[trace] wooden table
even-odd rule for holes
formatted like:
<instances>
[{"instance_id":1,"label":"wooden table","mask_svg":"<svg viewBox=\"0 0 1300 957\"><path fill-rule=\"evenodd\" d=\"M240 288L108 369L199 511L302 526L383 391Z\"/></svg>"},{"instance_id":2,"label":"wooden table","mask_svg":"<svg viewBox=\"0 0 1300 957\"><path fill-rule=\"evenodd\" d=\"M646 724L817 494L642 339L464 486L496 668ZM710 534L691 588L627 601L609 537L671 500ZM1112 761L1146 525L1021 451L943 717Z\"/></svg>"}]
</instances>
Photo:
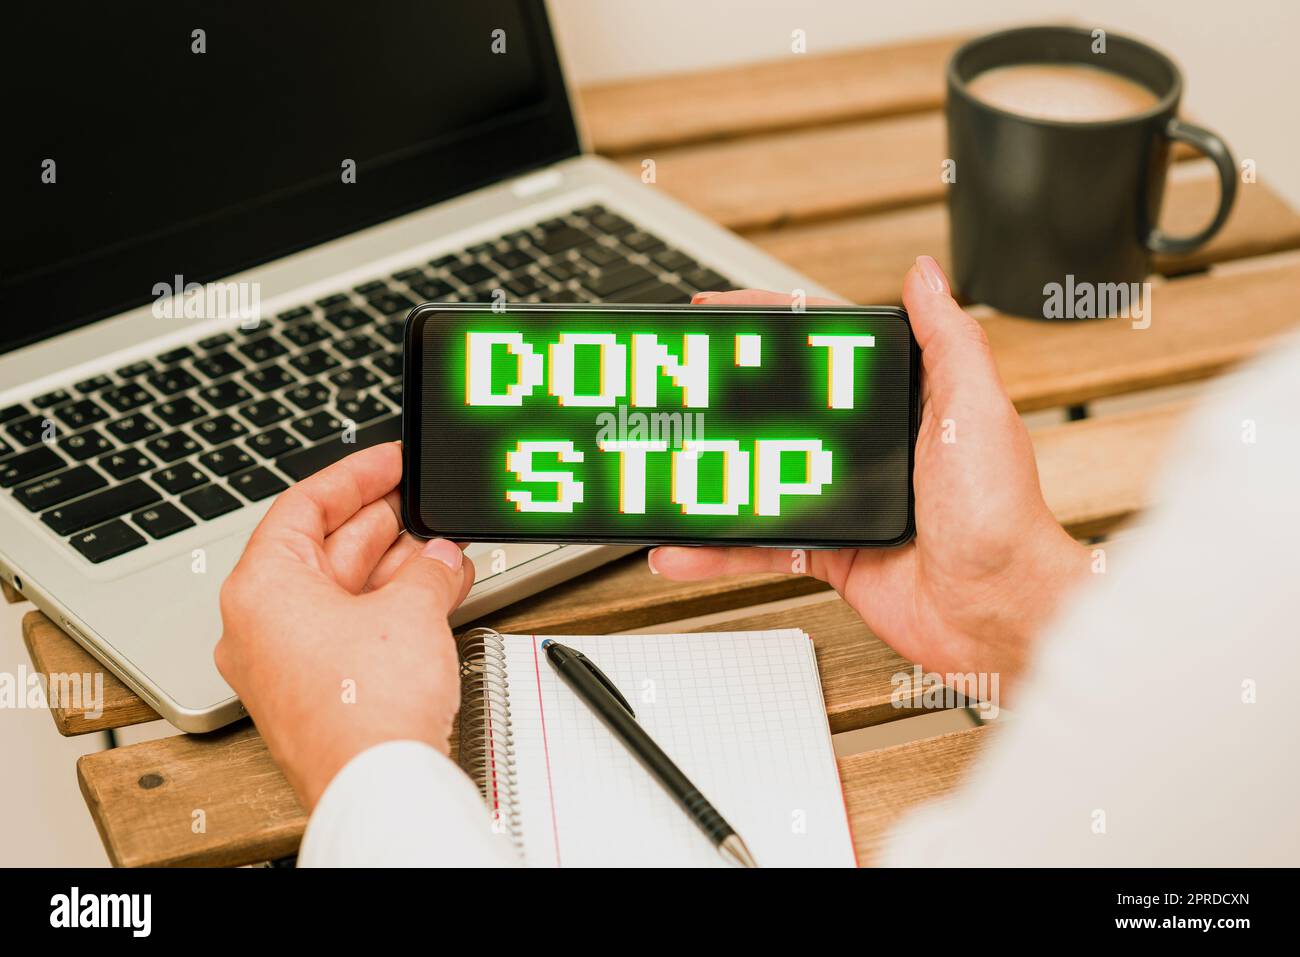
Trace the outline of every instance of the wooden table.
<instances>
[{"instance_id":1,"label":"wooden table","mask_svg":"<svg viewBox=\"0 0 1300 957\"><path fill-rule=\"evenodd\" d=\"M902 275L918 253L931 253L946 265L948 243L939 167L944 154L942 66L960 38L952 37L825 56L794 56L771 63L584 89L578 94L593 148L639 175L644 158L656 161L657 188L667 191L855 302L896 303ZM1261 182L1242 184L1233 214L1218 237L1189 258L1155 262L1152 327L1136 331L1126 319L1048 325L977 308L1014 401L1021 411L1049 409L1211 377L1259 351L1300 320L1294 303L1300 277L1300 216ZM113 864L124 866L252 863L294 854L306 817L251 724L245 722L210 735L168 737L86 755L77 764L79 783ZM806 577L761 576L679 586L652 577L637 554L488 617L500 629L542 634L630 630L686 620L683 630L802 627L814 637L832 731L859 730L919 713L890 705L890 676L911 666L874 637L837 597ZM1061 523L1078 537L1106 536L1148 504L1151 473L1188 403L1179 401L1042 428L1033 435L1044 492ZM951 789L994 726L988 725L842 758L839 763L859 861L870 862L888 828L906 808ZM1208 219L1216 201L1215 175L1204 160L1177 151L1162 226L1184 234ZM24 619L24 637L36 668L47 673L100 671L101 667L39 612ZM59 733L70 735L152 721L158 716L108 673L103 714L93 719L70 709L52 712ZM193 834L190 815L197 807L206 811L206 833Z\"/></svg>"}]
</instances>

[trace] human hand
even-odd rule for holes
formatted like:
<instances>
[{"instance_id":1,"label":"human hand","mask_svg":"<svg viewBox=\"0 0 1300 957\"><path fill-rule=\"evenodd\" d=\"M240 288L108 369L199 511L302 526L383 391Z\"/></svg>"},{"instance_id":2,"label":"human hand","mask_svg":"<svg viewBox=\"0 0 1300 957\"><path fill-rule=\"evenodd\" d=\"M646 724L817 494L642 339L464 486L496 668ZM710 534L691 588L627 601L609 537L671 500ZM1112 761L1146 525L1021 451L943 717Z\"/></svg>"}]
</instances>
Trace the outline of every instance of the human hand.
<instances>
[{"instance_id":1,"label":"human hand","mask_svg":"<svg viewBox=\"0 0 1300 957\"><path fill-rule=\"evenodd\" d=\"M441 538L425 543L402 531L397 487L403 470L400 443L390 443L359 451L283 492L261 521L220 593L224 632L215 650L216 665L241 699L306 809L311 810L332 778L355 755L386 740L421 740L447 754L449 733L459 706L458 660L447 616L464 598L474 580L474 568L458 546Z\"/></svg>"},{"instance_id":2,"label":"human hand","mask_svg":"<svg viewBox=\"0 0 1300 957\"><path fill-rule=\"evenodd\" d=\"M923 358L922 411L915 456L916 538L907 545L892 549L811 550L806 554L809 573L829 583L857 611L871 630L905 657L939 673L998 672L1002 688L1008 688L1024 668L1033 641L1073 583L1087 574L1089 554L1060 527L1042 497L1031 440L999 377L983 328L952 300L947 282L935 260L922 256L904 277L903 296ZM649 554L652 570L672 580L692 580L720 575L791 571L791 553L769 548L699 548L659 547ZM788 305L790 296L752 290L696 295L694 303ZM835 304L825 300L809 300L809 304Z\"/></svg>"}]
</instances>

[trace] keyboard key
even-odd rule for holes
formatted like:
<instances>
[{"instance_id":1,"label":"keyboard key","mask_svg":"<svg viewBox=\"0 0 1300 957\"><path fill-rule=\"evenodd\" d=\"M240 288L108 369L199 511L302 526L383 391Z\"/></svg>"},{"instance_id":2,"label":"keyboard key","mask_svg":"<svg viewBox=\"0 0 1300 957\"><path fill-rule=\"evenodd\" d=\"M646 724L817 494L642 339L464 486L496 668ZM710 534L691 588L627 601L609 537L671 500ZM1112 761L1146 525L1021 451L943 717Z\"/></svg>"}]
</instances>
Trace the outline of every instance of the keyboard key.
<instances>
[{"instance_id":1,"label":"keyboard key","mask_svg":"<svg viewBox=\"0 0 1300 957\"><path fill-rule=\"evenodd\" d=\"M182 432L178 431L157 437L146 442L145 447L151 454L165 464L170 463L199 451L202 447L191 437Z\"/></svg>"},{"instance_id":2,"label":"keyboard key","mask_svg":"<svg viewBox=\"0 0 1300 957\"><path fill-rule=\"evenodd\" d=\"M288 487L285 482L264 467L257 467L230 478L230 486L250 501L259 501L279 493Z\"/></svg>"},{"instance_id":3,"label":"keyboard key","mask_svg":"<svg viewBox=\"0 0 1300 957\"><path fill-rule=\"evenodd\" d=\"M74 388L81 394L85 395L98 391L111 385L113 381L106 375L100 374L75 384Z\"/></svg>"},{"instance_id":4,"label":"keyboard key","mask_svg":"<svg viewBox=\"0 0 1300 957\"><path fill-rule=\"evenodd\" d=\"M508 273L520 268L535 260L527 253L518 249L509 249L492 256L493 260Z\"/></svg>"},{"instance_id":5,"label":"keyboard key","mask_svg":"<svg viewBox=\"0 0 1300 957\"><path fill-rule=\"evenodd\" d=\"M221 333L199 340L198 345L201 349L208 350L214 350L230 344L234 341L232 336L225 333Z\"/></svg>"},{"instance_id":6,"label":"keyboard key","mask_svg":"<svg viewBox=\"0 0 1300 957\"><path fill-rule=\"evenodd\" d=\"M35 513L104 487L109 483L90 466L82 465L52 474L15 489L13 495L25 507Z\"/></svg>"},{"instance_id":7,"label":"keyboard key","mask_svg":"<svg viewBox=\"0 0 1300 957\"><path fill-rule=\"evenodd\" d=\"M49 448L44 446L11 456L0 463L0 487L8 488L60 469L66 465L66 460Z\"/></svg>"},{"instance_id":8,"label":"keyboard key","mask_svg":"<svg viewBox=\"0 0 1300 957\"><path fill-rule=\"evenodd\" d=\"M247 434L248 428L229 415L220 415L191 426L192 433L212 445L221 445Z\"/></svg>"},{"instance_id":9,"label":"keyboard key","mask_svg":"<svg viewBox=\"0 0 1300 957\"><path fill-rule=\"evenodd\" d=\"M177 399L164 402L152 407L151 412L168 426L177 427L207 415L208 411L202 406L187 397L182 397Z\"/></svg>"},{"instance_id":10,"label":"keyboard key","mask_svg":"<svg viewBox=\"0 0 1300 957\"><path fill-rule=\"evenodd\" d=\"M177 465L167 467L156 472L151 476L152 480L170 494L179 494L202 485L209 480L206 474L190 463L182 463Z\"/></svg>"},{"instance_id":11,"label":"keyboard key","mask_svg":"<svg viewBox=\"0 0 1300 957\"><path fill-rule=\"evenodd\" d=\"M509 280L504 284L504 288L513 296L522 297L530 295L543 288L543 284L534 276L527 274L523 274Z\"/></svg>"},{"instance_id":12,"label":"keyboard key","mask_svg":"<svg viewBox=\"0 0 1300 957\"><path fill-rule=\"evenodd\" d=\"M123 413L131 411L154 400L154 396L138 384L127 384L100 394L100 399L119 413Z\"/></svg>"},{"instance_id":13,"label":"keyboard key","mask_svg":"<svg viewBox=\"0 0 1300 957\"><path fill-rule=\"evenodd\" d=\"M197 393L200 398L215 410L221 411L248 400L252 398L252 394L241 386L237 381L228 380L221 383L203 388Z\"/></svg>"},{"instance_id":14,"label":"keyboard key","mask_svg":"<svg viewBox=\"0 0 1300 957\"><path fill-rule=\"evenodd\" d=\"M379 416L388 413L389 409L377 399L371 396L340 399L337 403L337 408L340 416L346 421L357 423L366 422Z\"/></svg>"},{"instance_id":15,"label":"keyboard key","mask_svg":"<svg viewBox=\"0 0 1300 957\"><path fill-rule=\"evenodd\" d=\"M647 283L637 285L605 297L605 301L617 303L665 304L674 303L688 303L691 296L679 288L656 280Z\"/></svg>"},{"instance_id":16,"label":"keyboard key","mask_svg":"<svg viewBox=\"0 0 1300 957\"><path fill-rule=\"evenodd\" d=\"M289 351L285 346L272 336L268 335L261 338L247 341L236 348L255 365L260 365L285 354Z\"/></svg>"},{"instance_id":17,"label":"keyboard key","mask_svg":"<svg viewBox=\"0 0 1300 957\"><path fill-rule=\"evenodd\" d=\"M393 273L392 279L404 283L409 283L423 279L427 277L425 270L419 267L409 268Z\"/></svg>"},{"instance_id":18,"label":"keyboard key","mask_svg":"<svg viewBox=\"0 0 1300 957\"><path fill-rule=\"evenodd\" d=\"M305 306L300 306L285 311L278 314L277 317L281 322L289 323L307 316L311 315L311 311L309 307Z\"/></svg>"},{"instance_id":19,"label":"keyboard key","mask_svg":"<svg viewBox=\"0 0 1300 957\"><path fill-rule=\"evenodd\" d=\"M371 357L370 361L382 378L391 379L399 377L403 374L402 357L399 353L386 353L381 355Z\"/></svg>"},{"instance_id":20,"label":"keyboard key","mask_svg":"<svg viewBox=\"0 0 1300 957\"><path fill-rule=\"evenodd\" d=\"M563 282L586 274L572 262L567 260L561 260L544 267L544 271L558 282Z\"/></svg>"},{"instance_id":21,"label":"keyboard key","mask_svg":"<svg viewBox=\"0 0 1300 957\"><path fill-rule=\"evenodd\" d=\"M623 244L637 252L646 253L659 248L665 245L663 241L652 234L638 230L624 234L621 238Z\"/></svg>"},{"instance_id":22,"label":"keyboard key","mask_svg":"<svg viewBox=\"0 0 1300 957\"><path fill-rule=\"evenodd\" d=\"M378 327L374 330L380 339L394 345L402 345L405 335L405 323L400 321L398 322L391 322Z\"/></svg>"},{"instance_id":23,"label":"keyboard key","mask_svg":"<svg viewBox=\"0 0 1300 957\"><path fill-rule=\"evenodd\" d=\"M651 258L655 263L664 269L673 272L678 272L695 268L697 264L693 259L676 249L666 248L654 253Z\"/></svg>"},{"instance_id":24,"label":"keyboard key","mask_svg":"<svg viewBox=\"0 0 1300 957\"><path fill-rule=\"evenodd\" d=\"M384 294L373 296L368 299L369 306L382 315L387 316L406 312L416 304L409 298L403 294L385 290Z\"/></svg>"},{"instance_id":25,"label":"keyboard key","mask_svg":"<svg viewBox=\"0 0 1300 957\"><path fill-rule=\"evenodd\" d=\"M193 388L199 385L198 380L185 369L173 368L148 376L145 381L153 388L165 396L170 396Z\"/></svg>"},{"instance_id":26,"label":"keyboard key","mask_svg":"<svg viewBox=\"0 0 1300 957\"><path fill-rule=\"evenodd\" d=\"M372 386L377 385L379 381L373 372L361 366L346 368L329 376L328 380L339 392L347 394L354 394Z\"/></svg>"},{"instance_id":27,"label":"keyboard key","mask_svg":"<svg viewBox=\"0 0 1300 957\"><path fill-rule=\"evenodd\" d=\"M134 513L131 517L132 521L154 539L161 539L196 525L192 519L173 504L166 502L162 502L154 506Z\"/></svg>"},{"instance_id":28,"label":"keyboard key","mask_svg":"<svg viewBox=\"0 0 1300 957\"><path fill-rule=\"evenodd\" d=\"M346 333L373 322L374 318L368 313L356 308L345 308L326 315L326 321L342 332Z\"/></svg>"},{"instance_id":29,"label":"keyboard key","mask_svg":"<svg viewBox=\"0 0 1300 957\"><path fill-rule=\"evenodd\" d=\"M380 390L382 395L389 399L392 403L400 408L403 403L403 391L401 381L396 381L385 386Z\"/></svg>"},{"instance_id":30,"label":"keyboard key","mask_svg":"<svg viewBox=\"0 0 1300 957\"><path fill-rule=\"evenodd\" d=\"M589 218L589 222L598 230L613 235L617 235L633 231L636 227L631 222L613 213L606 212Z\"/></svg>"},{"instance_id":31,"label":"keyboard key","mask_svg":"<svg viewBox=\"0 0 1300 957\"><path fill-rule=\"evenodd\" d=\"M459 254L448 254L429 261L429 265L437 269L444 269L461 262Z\"/></svg>"},{"instance_id":32,"label":"keyboard key","mask_svg":"<svg viewBox=\"0 0 1300 957\"><path fill-rule=\"evenodd\" d=\"M45 442L52 441L58 438L59 431L55 422L43 415L33 415L26 418L11 422L7 425L8 435L21 446L30 447Z\"/></svg>"},{"instance_id":33,"label":"keyboard key","mask_svg":"<svg viewBox=\"0 0 1300 957\"><path fill-rule=\"evenodd\" d=\"M336 357L320 348L295 356L289 360L290 365L306 377L313 378L338 367L341 363Z\"/></svg>"},{"instance_id":34,"label":"keyboard key","mask_svg":"<svg viewBox=\"0 0 1300 957\"><path fill-rule=\"evenodd\" d=\"M1 458L10 454L14 451L14 447L0 438L0 458Z\"/></svg>"},{"instance_id":35,"label":"keyboard key","mask_svg":"<svg viewBox=\"0 0 1300 957\"><path fill-rule=\"evenodd\" d=\"M158 492L141 479L135 479L126 483L100 491L44 513L40 518L59 535L70 535L158 501L160 497Z\"/></svg>"},{"instance_id":36,"label":"keyboard key","mask_svg":"<svg viewBox=\"0 0 1300 957\"><path fill-rule=\"evenodd\" d=\"M724 291L731 288L730 282L723 276L715 271L705 268L697 268L681 274L682 281L696 291Z\"/></svg>"},{"instance_id":37,"label":"keyboard key","mask_svg":"<svg viewBox=\"0 0 1300 957\"><path fill-rule=\"evenodd\" d=\"M182 346L180 347L160 354L156 357L158 362L163 365L172 365L193 357L195 353L188 347Z\"/></svg>"},{"instance_id":38,"label":"keyboard key","mask_svg":"<svg viewBox=\"0 0 1300 957\"><path fill-rule=\"evenodd\" d=\"M245 369L244 365L234 354L221 349L193 362L193 368L206 378L210 380L220 379Z\"/></svg>"},{"instance_id":39,"label":"keyboard key","mask_svg":"<svg viewBox=\"0 0 1300 957\"><path fill-rule=\"evenodd\" d=\"M31 400L32 404L38 409L45 409L69 401L72 397L65 389L58 389L37 397Z\"/></svg>"},{"instance_id":40,"label":"keyboard key","mask_svg":"<svg viewBox=\"0 0 1300 957\"><path fill-rule=\"evenodd\" d=\"M452 275L467 286L472 286L495 279L495 274L484 265L477 263L471 263L452 270Z\"/></svg>"},{"instance_id":41,"label":"keyboard key","mask_svg":"<svg viewBox=\"0 0 1300 957\"><path fill-rule=\"evenodd\" d=\"M220 449L214 450L199 456L198 461L202 466L219 477L229 475L253 465L255 460L244 450L233 444Z\"/></svg>"},{"instance_id":42,"label":"keyboard key","mask_svg":"<svg viewBox=\"0 0 1300 957\"><path fill-rule=\"evenodd\" d=\"M254 389L264 393L269 393L291 385L298 381L297 377L277 364L271 364L256 371L243 376L245 383Z\"/></svg>"},{"instance_id":43,"label":"keyboard key","mask_svg":"<svg viewBox=\"0 0 1300 957\"><path fill-rule=\"evenodd\" d=\"M302 447L302 442L282 428L276 428L258 434L244 440L245 447L254 454L266 459L274 459L288 452Z\"/></svg>"},{"instance_id":44,"label":"keyboard key","mask_svg":"<svg viewBox=\"0 0 1300 957\"><path fill-rule=\"evenodd\" d=\"M293 414L290 409L273 399L268 398L241 407L237 410L240 416L255 426L260 427L266 427L287 418Z\"/></svg>"},{"instance_id":45,"label":"keyboard key","mask_svg":"<svg viewBox=\"0 0 1300 957\"><path fill-rule=\"evenodd\" d=\"M341 436L345 428L344 424L335 416L322 412L306 416L293 423L294 429L310 440L317 441L332 436Z\"/></svg>"},{"instance_id":46,"label":"keyboard key","mask_svg":"<svg viewBox=\"0 0 1300 957\"><path fill-rule=\"evenodd\" d=\"M54 410L52 414L73 431L77 431L88 426L107 419L110 414L92 400L87 398L63 405Z\"/></svg>"},{"instance_id":47,"label":"keyboard key","mask_svg":"<svg viewBox=\"0 0 1300 957\"><path fill-rule=\"evenodd\" d=\"M426 279L410 282L410 287L418 296L427 301L440 301L453 294L455 290L451 285L440 279Z\"/></svg>"},{"instance_id":48,"label":"keyboard key","mask_svg":"<svg viewBox=\"0 0 1300 957\"><path fill-rule=\"evenodd\" d=\"M591 242L591 237L587 233L572 227L566 226L546 233L544 237L536 241L538 248L550 255L555 255L564 251Z\"/></svg>"},{"instance_id":49,"label":"keyboard key","mask_svg":"<svg viewBox=\"0 0 1300 957\"><path fill-rule=\"evenodd\" d=\"M154 463L141 451L133 449L128 449L103 456L96 460L96 464L114 478L120 480L125 480L139 475L153 467Z\"/></svg>"},{"instance_id":50,"label":"keyboard key","mask_svg":"<svg viewBox=\"0 0 1300 957\"><path fill-rule=\"evenodd\" d=\"M161 429L155 422L143 413L136 413L121 418L110 423L105 427L108 432L122 444L133 444L160 433Z\"/></svg>"},{"instance_id":51,"label":"keyboard key","mask_svg":"<svg viewBox=\"0 0 1300 957\"><path fill-rule=\"evenodd\" d=\"M381 345L373 339L363 334L357 334L335 343L334 348L347 359L355 361L363 358L381 349Z\"/></svg>"},{"instance_id":52,"label":"keyboard key","mask_svg":"<svg viewBox=\"0 0 1300 957\"><path fill-rule=\"evenodd\" d=\"M401 436L401 416L394 415L366 425L356 431L353 443L344 443L340 434L327 442L289 453L277 459L276 465L279 470L297 481L301 480L351 453L383 442L400 440Z\"/></svg>"},{"instance_id":53,"label":"keyboard key","mask_svg":"<svg viewBox=\"0 0 1300 957\"><path fill-rule=\"evenodd\" d=\"M640 266L629 264L582 280L583 285L598 297L603 298L613 293L648 280L656 278L650 271Z\"/></svg>"},{"instance_id":54,"label":"keyboard key","mask_svg":"<svg viewBox=\"0 0 1300 957\"><path fill-rule=\"evenodd\" d=\"M328 311L349 304L351 301L348 295L341 293L337 293L318 300L316 303L321 309Z\"/></svg>"},{"instance_id":55,"label":"keyboard key","mask_svg":"<svg viewBox=\"0 0 1300 957\"><path fill-rule=\"evenodd\" d=\"M93 429L64 438L59 442L63 451L77 461L84 461L90 458L114 450L113 444Z\"/></svg>"},{"instance_id":56,"label":"keyboard key","mask_svg":"<svg viewBox=\"0 0 1300 957\"><path fill-rule=\"evenodd\" d=\"M115 520L101 526L72 537L69 543L92 563L100 563L145 545L147 540L121 520Z\"/></svg>"},{"instance_id":57,"label":"keyboard key","mask_svg":"<svg viewBox=\"0 0 1300 957\"><path fill-rule=\"evenodd\" d=\"M354 287L354 292L367 297L383 292L388 292L388 286L384 280L372 280Z\"/></svg>"},{"instance_id":58,"label":"keyboard key","mask_svg":"<svg viewBox=\"0 0 1300 957\"><path fill-rule=\"evenodd\" d=\"M122 367L116 370L116 374L119 378L128 379L134 379L146 373L154 371L154 366L147 360L141 360Z\"/></svg>"},{"instance_id":59,"label":"keyboard key","mask_svg":"<svg viewBox=\"0 0 1300 957\"><path fill-rule=\"evenodd\" d=\"M0 424L2 424L22 418L30 414L30 410L25 406L21 404L13 404L0 410Z\"/></svg>"},{"instance_id":60,"label":"keyboard key","mask_svg":"<svg viewBox=\"0 0 1300 957\"><path fill-rule=\"evenodd\" d=\"M599 267L605 267L612 263L624 261L625 257L610 247L599 243L592 243L582 247L578 251L581 256L589 262Z\"/></svg>"},{"instance_id":61,"label":"keyboard key","mask_svg":"<svg viewBox=\"0 0 1300 957\"><path fill-rule=\"evenodd\" d=\"M316 343L330 338L330 333L315 321L298 322L287 329L282 333L284 338L300 348L306 348Z\"/></svg>"},{"instance_id":62,"label":"keyboard key","mask_svg":"<svg viewBox=\"0 0 1300 957\"><path fill-rule=\"evenodd\" d=\"M324 404L330 399L330 392L328 388L319 382L310 382L298 386L284 393L284 397L302 411L307 412Z\"/></svg>"},{"instance_id":63,"label":"keyboard key","mask_svg":"<svg viewBox=\"0 0 1300 957\"><path fill-rule=\"evenodd\" d=\"M181 504L207 522L242 507L242 502L225 489L217 485L209 485L181 496Z\"/></svg>"}]
</instances>

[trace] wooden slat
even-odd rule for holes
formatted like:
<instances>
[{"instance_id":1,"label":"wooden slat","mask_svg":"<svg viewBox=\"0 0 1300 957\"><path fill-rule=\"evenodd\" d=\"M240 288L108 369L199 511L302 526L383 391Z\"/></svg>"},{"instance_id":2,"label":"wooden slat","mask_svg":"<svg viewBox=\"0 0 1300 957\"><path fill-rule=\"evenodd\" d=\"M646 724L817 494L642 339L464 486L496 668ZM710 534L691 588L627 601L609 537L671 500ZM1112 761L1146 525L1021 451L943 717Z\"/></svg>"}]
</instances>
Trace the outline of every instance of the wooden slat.
<instances>
[{"instance_id":1,"label":"wooden slat","mask_svg":"<svg viewBox=\"0 0 1300 957\"><path fill-rule=\"evenodd\" d=\"M1036 431L1032 435L1043 494L1054 515L1075 537L1082 538L1110 533L1151 503L1152 485L1167 449L1191 407L1189 403L1171 403L1150 408L1069 423Z\"/></svg>"},{"instance_id":2,"label":"wooden slat","mask_svg":"<svg viewBox=\"0 0 1300 957\"><path fill-rule=\"evenodd\" d=\"M996 726L984 725L974 728L841 758L838 763L856 853L861 866L871 866L880 851L888 832L908 810L948 793L960 784L965 772Z\"/></svg>"},{"instance_id":3,"label":"wooden slat","mask_svg":"<svg viewBox=\"0 0 1300 957\"><path fill-rule=\"evenodd\" d=\"M159 715L131 690L41 612L33 610L23 617L23 639L34 667L48 678L52 675L80 676L81 687L93 687L102 680L102 701L94 702L84 698L73 701L61 701L49 711L60 734L67 736L142 723L159 719ZM61 685L56 679L52 684Z\"/></svg>"},{"instance_id":4,"label":"wooden slat","mask_svg":"<svg viewBox=\"0 0 1300 957\"><path fill-rule=\"evenodd\" d=\"M296 852L307 817L252 724L244 722L212 734L174 736L85 755L77 763L78 782L112 863L116 866L234 866L279 858ZM196 811L202 811L203 831L195 833Z\"/></svg>"},{"instance_id":5,"label":"wooden slat","mask_svg":"<svg viewBox=\"0 0 1300 957\"><path fill-rule=\"evenodd\" d=\"M1017 407L1025 411L1085 402L1096 398L1208 378L1251 356L1300 324L1294 302L1300 283L1300 257L1288 255L1259 269L1218 271L1152 285L1149 329L1134 329L1129 319L1049 322L996 315L982 316L1000 372Z\"/></svg>"},{"instance_id":6,"label":"wooden slat","mask_svg":"<svg viewBox=\"0 0 1300 957\"><path fill-rule=\"evenodd\" d=\"M590 86L578 91L578 102L593 150L608 155L655 149L668 145L837 123L856 118L878 117L938 108L944 99L944 65L962 38L947 37L825 55L791 55L781 59L744 66Z\"/></svg>"},{"instance_id":7,"label":"wooden slat","mask_svg":"<svg viewBox=\"0 0 1300 957\"><path fill-rule=\"evenodd\" d=\"M870 215L854 215L828 222L760 232L748 237L767 252L836 292L849 301L867 304L887 304L899 301L902 276L921 253L933 255L946 269L950 269L947 213L940 202ZM1300 247L1300 214L1262 182L1240 187L1233 211L1223 229L1207 245L1185 257L1158 257L1153 265L1157 272L1171 275L1223 262ZM1167 191L1161 226L1176 234L1190 233L1205 221L1216 198L1215 173L1200 161L1180 166Z\"/></svg>"},{"instance_id":8,"label":"wooden slat","mask_svg":"<svg viewBox=\"0 0 1300 957\"><path fill-rule=\"evenodd\" d=\"M2 594L5 601L10 604L18 603L25 600L23 596L18 592L7 582L0 581L0 594Z\"/></svg>"},{"instance_id":9,"label":"wooden slat","mask_svg":"<svg viewBox=\"0 0 1300 957\"><path fill-rule=\"evenodd\" d=\"M503 632L530 634L583 634L625 630L683 618L714 613L808 593L826 587L819 582L779 575L760 575L691 583L673 583L650 573L644 552L634 554L484 617L484 622Z\"/></svg>"}]
</instances>

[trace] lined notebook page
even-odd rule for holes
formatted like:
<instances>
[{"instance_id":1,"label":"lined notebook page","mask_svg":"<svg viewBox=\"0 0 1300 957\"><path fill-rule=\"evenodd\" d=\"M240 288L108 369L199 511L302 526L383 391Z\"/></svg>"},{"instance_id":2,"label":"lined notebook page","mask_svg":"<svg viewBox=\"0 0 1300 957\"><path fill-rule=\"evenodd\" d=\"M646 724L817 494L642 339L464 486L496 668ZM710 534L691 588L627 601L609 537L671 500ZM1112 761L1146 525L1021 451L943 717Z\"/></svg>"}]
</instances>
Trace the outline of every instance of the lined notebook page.
<instances>
[{"instance_id":1,"label":"lined notebook page","mask_svg":"<svg viewBox=\"0 0 1300 957\"><path fill-rule=\"evenodd\" d=\"M855 866L855 861L811 640L799 630L765 632L668 635L553 636L589 656L625 694L641 724L745 840L760 866ZM505 636L523 851L529 866L724 866L715 849L664 790L561 680L547 661L538 636Z\"/></svg>"}]
</instances>

